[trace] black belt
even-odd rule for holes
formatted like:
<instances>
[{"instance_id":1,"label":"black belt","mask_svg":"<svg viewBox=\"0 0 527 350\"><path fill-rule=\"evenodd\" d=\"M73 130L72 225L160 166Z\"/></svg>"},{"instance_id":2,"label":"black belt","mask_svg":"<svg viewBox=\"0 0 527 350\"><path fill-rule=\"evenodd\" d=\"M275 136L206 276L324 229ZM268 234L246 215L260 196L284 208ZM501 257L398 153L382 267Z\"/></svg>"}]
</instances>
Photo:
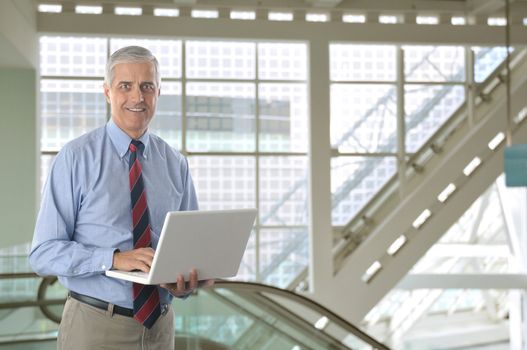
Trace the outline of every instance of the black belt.
<instances>
[{"instance_id":1,"label":"black belt","mask_svg":"<svg viewBox=\"0 0 527 350\"><path fill-rule=\"evenodd\" d=\"M106 302L105 301L71 291L69 291L69 295L73 298L79 301L94 307L104 310L108 310L110 303ZM113 313L129 317L133 317L133 309L129 309L115 305L113 307Z\"/></svg>"}]
</instances>

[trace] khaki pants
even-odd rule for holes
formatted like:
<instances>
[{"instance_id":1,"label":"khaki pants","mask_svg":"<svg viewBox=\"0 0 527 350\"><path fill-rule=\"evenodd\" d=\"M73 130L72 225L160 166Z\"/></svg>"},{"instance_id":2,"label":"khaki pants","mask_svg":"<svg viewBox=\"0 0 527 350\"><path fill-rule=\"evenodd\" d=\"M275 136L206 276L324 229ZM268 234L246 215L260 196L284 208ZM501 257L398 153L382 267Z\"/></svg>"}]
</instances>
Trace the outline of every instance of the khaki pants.
<instances>
[{"instance_id":1,"label":"khaki pants","mask_svg":"<svg viewBox=\"0 0 527 350\"><path fill-rule=\"evenodd\" d=\"M68 297L65 306L59 330L57 342L59 350L90 350L103 349L150 350L174 350L174 313L170 305L166 314L160 316L150 331L130 317L115 314L110 310L102 310Z\"/></svg>"}]
</instances>

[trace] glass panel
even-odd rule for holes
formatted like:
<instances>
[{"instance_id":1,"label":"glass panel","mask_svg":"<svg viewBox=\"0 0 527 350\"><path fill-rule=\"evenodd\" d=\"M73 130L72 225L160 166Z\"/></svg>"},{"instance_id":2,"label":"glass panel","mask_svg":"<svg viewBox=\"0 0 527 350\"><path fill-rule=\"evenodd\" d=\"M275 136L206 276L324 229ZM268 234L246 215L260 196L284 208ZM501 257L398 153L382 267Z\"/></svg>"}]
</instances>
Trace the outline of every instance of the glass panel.
<instances>
[{"instance_id":1,"label":"glass panel","mask_svg":"<svg viewBox=\"0 0 527 350\"><path fill-rule=\"evenodd\" d=\"M279 229L262 229L260 232L260 278L264 283L276 286L282 288L286 288L294 278L296 278L301 271L308 266L308 235L307 228L290 229L284 228Z\"/></svg>"},{"instance_id":2,"label":"glass panel","mask_svg":"<svg viewBox=\"0 0 527 350\"><path fill-rule=\"evenodd\" d=\"M260 157L260 181L259 185L260 205L260 225L307 225L307 217L308 213L307 200L307 157L302 156L294 157Z\"/></svg>"},{"instance_id":3,"label":"glass panel","mask_svg":"<svg viewBox=\"0 0 527 350\"><path fill-rule=\"evenodd\" d=\"M193 297L183 300L175 298L173 302L175 313L175 322L176 334L188 335L196 337L199 339L208 339L229 346L233 346L236 342L255 322L253 318L235 306L212 293L199 293L199 297ZM185 344L181 344L182 348L186 348Z\"/></svg>"},{"instance_id":4,"label":"glass panel","mask_svg":"<svg viewBox=\"0 0 527 350\"><path fill-rule=\"evenodd\" d=\"M331 89L331 139L332 147L337 149L341 152L396 152L396 96L395 87L391 85L343 84L332 84Z\"/></svg>"},{"instance_id":5,"label":"glass panel","mask_svg":"<svg viewBox=\"0 0 527 350\"><path fill-rule=\"evenodd\" d=\"M395 52L396 47L392 45L363 45L341 44L330 44L330 79L333 81L395 81L396 77L396 57Z\"/></svg>"},{"instance_id":6,"label":"glass panel","mask_svg":"<svg viewBox=\"0 0 527 350\"><path fill-rule=\"evenodd\" d=\"M408 81L437 82L465 81L465 51L464 47L456 46L404 46L405 78Z\"/></svg>"},{"instance_id":7,"label":"glass panel","mask_svg":"<svg viewBox=\"0 0 527 350\"><path fill-rule=\"evenodd\" d=\"M14 340L31 339L37 337L47 336L51 337L56 336L57 324L47 319L37 307L18 307L16 308L10 308L0 309L0 344ZM8 303L30 301L35 301L37 297L38 288L42 280L41 278L17 278L5 279L0 279L0 303ZM27 243L8 247L0 249L0 273L4 274L19 273L26 273L31 271L27 257L30 249L30 242ZM62 291L62 295L57 298L64 298L64 288L59 287Z\"/></svg>"},{"instance_id":8,"label":"glass panel","mask_svg":"<svg viewBox=\"0 0 527 350\"><path fill-rule=\"evenodd\" d=\"M255 43L239 42L203 41L186 41L186 72L188 78L245 79L255 79Z\"/></svg>"},{"instance_id":9,"label":"glass panel","mask_svg":"<svg viewBox=\"0 0 527 350\"><path fill-rule=\"evenodd\" d=\"M30 249L30 243L29 243L15 245L6 247L0 249L0 273L15 273L26 272L31 271L27 257L29 253ZM1 283L8 282L8 280L0 279ZM0 296L2 296L1 292Z\"/></svg>"},{"instance_id":10,"label":"glass panel","mask_svg":"<svg viewBox=\"0 0 527 350\"><path fill-rule=\"evenodd\" d=\"M255 171L255 159L252 157L230 156L191 156L189 159L189 165L199 200L200 209L205 210L210 210L240 208L254 208L256 204Z\"/></svg>"},{"instance_id":11,"label":"glass panel","mask_svg":"<svg viewBox=\"0 0 527 350\"><path fill-rule=\"evenodd\" d=\"M182 121L181 117L182 113L181 100L181 83L162 82L161 87L161 94L158 100L155 116L150 125L149 130L163 138L168 144L177 149L181 149L181 137Z\"/></svg>"},{"instance_id":12,"label":"glass panel","mask_svg":"<svg viewBox=\"0 0 527 350\"><path fill-rule=\"evenodd\" d=\"M251 235L247 244L245 252L240 266L236 276L234 278L230 278L233 280L246 281L252 281L256 280L256 234L254 230Z\"/></svg>"},{"instance_id":13,"label":"glass panel","mask_svg":"<svg viewBox=\"0 0 527 350\"><path fill-rule=\"evenodd\" d=\"M301 318L296 323L275 312L263 303L262 297L255 293L245 292L235 292L225 289L217 289L212 292L208 290L199 294L199 298L190 298L184 301L174 300L174 309L179 310L176 314L176 333L191 335L203 340L198 344L203 348L217 349L221 347L206 344L203 338L217 342L233 349L249 349L253 348L264 349L290 350L309 349L329 349L336 346L328 342L327 338L321 337L318 332L314 332L312 326ZM313 314L312 310L296 303L293 305L296 310L301 309L303 314ZM182 343L181 348L189 344ZM271 298L268 302L273 303ZM178 344L176 338L176 349Z\"/></svg>"},{"instance_id":14,"label":"glass panel","mask_svg":"<svg viewBox=\"0 0 527 350\"><path fill-rule=\"evenodd\" d=\"M507 54L507 51L505 47L474 47L473 49L475 56L475 65L474 67L475 81L479 83L484 81L497 67L498 65L504 61Z\"/></svg>"},{"instance_id":15,"label":"glass panel","mask_svg":"<svg viewBox=\"0 0 527 350\"><path fill-rule=\"evenodd\" d=\"M333 225L345 225L378 191L396 172L396 159L391 157L337 157L332 159L331 166L332 215L332 221Z\"/></svg>"},{"instance_id":16,"label":"glass panel","mask_svg":"<svg viewBox=\"0 0 527 350\"><path fill-rule=\"evenodd\" d=\"M307 89L305 84L259 84L260 132L260 151L265 152L307 152L308 132L308 112Z\"/></svg>"},{"instance_id":17,"label":"glass panel","mask_svg":"<svg viewBox=\"0 0 527 350\"><path fill-rule=\"evenodd\" d=\"M40 188L40 192L41 192L44 186L50 171L51 167L51 165L55 157L56 156L50 155L41 155L40 158L40 183L41 187Z\"/></svg>"},{"instance_id":18,"label":"glass panel","mask_svg":"<svg viewBox=\"0 0 527 350\"><path fill-rule=\"evenodd\" d=\"M302 43L258 43L258 49L259 79L266 80L307 80L307 45Z\"/></svg>"},{"instance_id":19,"label":"glass panel","mask_svg":"<svg viewBox=\"0 0 527 350\"><path fill-rule=\"evenodd\" d=\"M41 86L40 102L41 106L41 150L50 151L58 150L67 142L97 127L102 126L106 123L106 101L103 92L102 81L52 80L41 79Z\"/></svg>"},{"instance_id":20,"label":"glass panel","mask_svg":"<svg viewBox=\"0 0 527 350\"><path fill-rule=\"evenodd\" d=\"M110 39L111 53L125 46L134 45L142 46L150 50L157 59L159 63L161 76L163 78L181 78L181 46L182 44L180 40L164 40L142 39L120 39Z\"/></svg>"},{"instance_id":21,"label":"glass panel","mask_svg":"<svg viewBox=\"0 0 527 350\"><path fill-rule=\"evenodd\" d=\"M107 42L105 38L65 37L55 37L44 36L40 38L40 74L43 76L79 76L102 77L105 73L105 66L107 58Z\"/></svg>"},{"instance_id":22,"label":"glass panel","mask_svg":"<svg viewBox=\"0 0 527 350\"><path fill-rule=\"evenodd\" d=\"M255 84L243 83L187 83L187 150L192 151L255 151Z\"/></svg>"},{"instance_id":23,"label":"glass panel","mask_svg":"<svg viewBox=\"0 0 527 350\"><path fill-rule=\"evenodd\" d=\"M408 152L416 152L454 112L458 109L465 99L464 87L460 85L412 85L405 87L406 135L406 147Z\"/></svg>"}]
</instances>

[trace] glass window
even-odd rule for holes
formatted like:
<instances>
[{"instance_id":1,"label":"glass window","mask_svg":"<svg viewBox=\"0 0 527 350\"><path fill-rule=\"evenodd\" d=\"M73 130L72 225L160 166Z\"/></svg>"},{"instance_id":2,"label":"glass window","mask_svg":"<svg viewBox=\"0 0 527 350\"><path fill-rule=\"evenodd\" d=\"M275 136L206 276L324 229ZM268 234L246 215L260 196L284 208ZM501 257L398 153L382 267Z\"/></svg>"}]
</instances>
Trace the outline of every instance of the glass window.
<instances>
[{"instance_id":1,"label":"glass window","mask_svg":"<svg viewBox=\"0 0 527 350\"><path fill-rule=\"evenodd\" d=\"M57 151L67 142L85 133L105 124L107 119L106 114L106 101L103 92L103 84L102 80L95 80L91 81L85 80L57 80L41 79L41 85L40 95L41 115L41 149L48 151Z\"/></svg>"},{"instance_id":2,"label":"glass window","mask_svg":"<svg viewBox=\"0 0 527 350\"><path fill-rule=\"evenodd\" d=\"M259 159L259 169L260 181L259 185L260 207L260 225L307 225L308 208L307 205L307 157L303 156L275 157L265 157L261 156Z\"/></svg>"},{"instance_id":3,"label":"glass window","mask_svg":"<svg viewBox=\"0 0 527 350\"><path fill-rule=\"evenodd\" d=\"M44 36L41 40L41 65L44 77L41 81L41 103L42 149L41 162L42 184L46 178L55 153L67 142L106 123L109 113L103 91L103 82L107 57L120 48L132 44L147 47L159 60L162 79L161 90L156 112L149 129L181 152L187 154L201 209L205 210L260 207L259 220L251 236L237 279L253 280L259 277L268 283L284 286L307 264L307 164L308 126L307 49L306 43L266 43L231 41L149 39L145 38L81 38ZM273 155L273 153L294 153L298 156ZM186 76L182 76L184 59Z\"/></svg>"},{"instance_id":4,"label":"glass window","mask_svg":"<svg viewBox=\"0 0 527 350\"><path fill-rule=\"evenodd\" d=\"M332 113L331 124L331 139L332 147L337 149L341 152L360 152L364 153L381 152L396 152L396 97L395 86L389 85L353 84L332 84L331 89L331 109Z\"/></svg>"},{"instance_id":5,"label":"glass window","mask_svg":"<svg viewBox=\"0 0 527 350\"><path fill-rule=\"evenodd\" d=\"M474 47L475 63L474 69L475 81L479 83L483 82L505 59L507 54L507 49L504 47Z\"/></svg>"},{"instance_id":6,"label":"glass window","mask_svg":"<svg viewBox=\"0 0 527 350\"><path fill-rule=\"evenodd\" d=\"M343 225L349 222L357 213L395 173L396 169L396 157L348 157L342 156L332 159L331 164L332 217L332 221L333 225Z\"/></svg>"},{"instance_id":7,"label":"glass window","mask_svg":"<svg viewBox=\"0 0 527 350\"><path fill-rule=\"evenodd\" d=\"M173 147L177 149L181 149L182 112L181 99L181 83L169 82L161 82L161 93L157 105L155 116L150 125L149 130L155 134L159 135L165 141Z\"/></svg>"},{"instance_id":8,"label":"glass window","mask_svg":"<svg viewBox=\"0 0 527 350\"><path fill-rule=\"evenodd\" d=\"M276 84L267 83L259 85L259 113L260 151L265 152L307 152L308 128L308 112L307 89L306 84Z\"/></svg>"},{"instance_id":9,"label":"glass window","mask_svg":"<svg viewBox=\"0 0 527 350\"><path fill-rule=\"evenodd\" d=\"M293 229L284 229L262 229L260 232L260 260L261 264L260 271L260 279L266 283L277 286L282 288L286 288L308 264L308 245L309 238L307 228Z\"/></svg>"},{"instance_id":10,"label":"glass window","mask_svg":"<svg viewBox=\"0 0 527 350\"><path fill-rule=\"evenodd\" d=\"M256 162L254 157L238 156L189 156L189 165L196 189L201 210L210 210L240 208L254 208L256 204Z\"/></svg>"},{"instance_id":11,"label":"glass window","mask_svg":"<svg viewBox=\"0 0 527 350\"><path fill-rule=\"evenodd\" d=\"M461 82L465 80L465 48L458 46L404 46L405 76L406 81L435 82Z\"/></svg>"},{"instance_id":12,"label":"glass window","mask_svg":"<svg viewBox=\"0 0 527 350\"><path fill-rule=\"evenodd\" d=\"M406 137L406 147L408 152L415 152L427 141L444 122L449 119L465 100L465 91L463 86L459 85L409 85L405 87Z\"/></svg>"},{"instance_id":13,"label":"glass window","mask_svg":"<svg viewBox=\"0 0 527 350\"><path fill-rule=\"evenodd\" d=\"M188 78L239 79L255 79L255 43L239 42L205 41L186 41L186 66Z\"/></svg>"},{"instance_id":14,"label":"glass window","mask_svg":"<svg viewBox=\"0 0 527 350\"><path fill-rule=\"evenodd\" d=\"M204 152L209 151L255 151L255 89L254 84L242 83L228 83L200 82L200 83L187 83L187 150Z\"/></svg>"},{"instance_id":15,"label":"glass window","mask_svg":"<svg viewBox=\"0 0 527 350\"><path fill-rule=\"evenodd\" d=\"M259 79L266 80L307 80L307 48L306 44L300 43L258 43L258 50Z\"/></svg>"},{"instance_id":16,"label":"glass window","mask_svg":"<svg viewBox=\"0 0 527 350\"><path fill-rule=\"evenodd\" d=\"M256 253L257 255L256 243L257 239L255 230L253 230L247 244L246 249L242 258L242 261L237 273L233 280L247 281L256 280L257 278L257 273Z\"/></svg>"},{"instance_id":17,"label":"glass window","mask_svg":"<svg viewBox=\"0 0 527 350\"><path fill-rule=\"evenodd\" d=\"M43 76L79 76L100 77L104 76L106 60L106 39L102 38L68 37L54 37L44 36L40 38L40 74Z\"/></svg>"},{"instance_id":18,"label":"glass window","mask_svg":"<svg viewBox=\"0 0 527 350\"><path fill-rule=\"evenodd\" d=\"M330 44L330 79L333 81L395 81L396 75L396 63L395 46L391 45L364 45L342 44Z\"/></svg>"}]
</instances>

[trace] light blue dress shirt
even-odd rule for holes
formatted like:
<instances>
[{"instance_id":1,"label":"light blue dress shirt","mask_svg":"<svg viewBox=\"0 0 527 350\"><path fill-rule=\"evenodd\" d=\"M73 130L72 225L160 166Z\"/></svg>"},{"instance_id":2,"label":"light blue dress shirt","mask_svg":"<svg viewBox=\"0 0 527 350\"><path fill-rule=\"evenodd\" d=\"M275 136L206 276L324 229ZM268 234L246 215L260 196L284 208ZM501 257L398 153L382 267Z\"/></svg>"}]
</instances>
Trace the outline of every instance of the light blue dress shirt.
<instances>
[{"instance_id":1,"label":"light blue dress shirt","mask_svg":"<svg viewBox=\"0 0 527 350\"><path fill-rule=\"evenodd\" d=\"M111 120L107 124L66 144L56 156L43 191L41 206L36 225L29 260L32 268L38 275L55 275L67 289L127 308L133 308L132 286L130 282L107 277L103 273L112 267L113 254L116 249L123 251L131 250L133 245L131 207L128 171L130 137ZM198 203L186 158L158 137L147 132L139 139L145 146L142 153L138 155L142 165L152 230L152 245L156 248L167 211L198 210ZM161 303L170 303L172 297L165 289L160 288Z\"/></svg>"}]
</instances>

